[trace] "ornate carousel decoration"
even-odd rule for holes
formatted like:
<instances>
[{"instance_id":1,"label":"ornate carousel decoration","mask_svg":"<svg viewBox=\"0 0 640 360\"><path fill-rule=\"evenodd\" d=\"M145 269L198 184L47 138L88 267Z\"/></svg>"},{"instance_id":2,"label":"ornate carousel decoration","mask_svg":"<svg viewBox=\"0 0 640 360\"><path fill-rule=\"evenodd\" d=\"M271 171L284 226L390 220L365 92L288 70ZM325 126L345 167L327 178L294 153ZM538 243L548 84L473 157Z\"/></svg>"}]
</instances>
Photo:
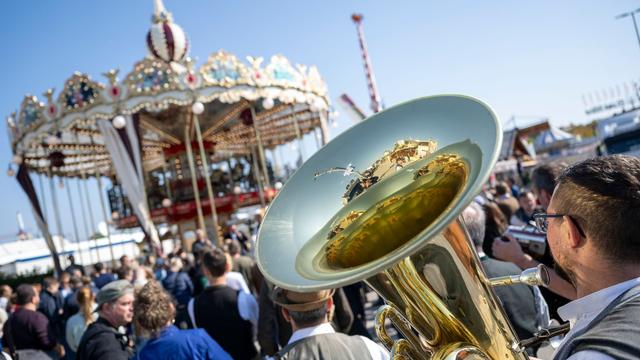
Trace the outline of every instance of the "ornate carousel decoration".
<instances>
[{"instance_id":1,"label":"ornate carousel decoration","mask_svg":"<svg viewBox=\"0 0 640 360\"><path fill-rule=\"evenodd\" d=\"M188 56L189 42L186 34L159 0L155 0L155 10L146 39L148 55L134 65L132 70L120 77L120 70L111 70L103 74L107 81L101 82L83 73L74 73L57 94L51 88L41 97L26 95L18 112L6 117L15 163L9 165L9 175L15 173L12 166L19 165L31 173L50 178L68 178L109 177L114 185L109 191L111 216L104 216L119 227L142 226L152 240L158 241L154 224L159 223L179 224L195 223L195 227L216 229L220 217L228 216L237 207L252 204L267 203L273 195L273 174L265 153L281 145L296 141L313 132L323 144L328 140L327 125L330 106L327 88L316 66L294 65L282 55L274 55L267 61L262 57L247 57L245 61L223 50L212 53L200 67ZM211 164L226 164L215 167Z\"/></svg>"}]
</instances>

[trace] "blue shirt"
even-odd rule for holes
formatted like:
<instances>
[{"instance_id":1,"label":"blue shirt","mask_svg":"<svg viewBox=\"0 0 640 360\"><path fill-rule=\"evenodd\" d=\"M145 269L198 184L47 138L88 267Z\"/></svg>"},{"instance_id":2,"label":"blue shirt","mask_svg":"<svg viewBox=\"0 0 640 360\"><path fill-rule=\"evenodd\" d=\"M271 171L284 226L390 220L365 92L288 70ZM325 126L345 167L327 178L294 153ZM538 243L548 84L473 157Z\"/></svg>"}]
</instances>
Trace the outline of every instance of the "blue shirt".
<instances>
[{"instance_id":1,"label":"blue shirt","mask_svg":"<svg viewBox=\"0 0 640 360\"><path fill-rule=\"evenodd\" d=\"M174 360L190 359L199 360L233 360L230 355L226 352L202 329L180 330L173 325L166 328L161 332L159 337L149 340L136 357L140 360L155 360L159 359Z\"/></svg>"}]
</instances>

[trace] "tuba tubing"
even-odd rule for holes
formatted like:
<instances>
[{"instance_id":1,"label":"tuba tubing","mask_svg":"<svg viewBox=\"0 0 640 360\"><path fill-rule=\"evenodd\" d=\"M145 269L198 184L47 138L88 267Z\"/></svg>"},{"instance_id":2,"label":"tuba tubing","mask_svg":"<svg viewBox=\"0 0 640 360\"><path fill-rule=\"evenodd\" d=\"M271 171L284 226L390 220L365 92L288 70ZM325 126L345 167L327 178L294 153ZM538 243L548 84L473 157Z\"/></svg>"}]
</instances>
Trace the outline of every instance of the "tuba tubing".
<instances>
[{"instance_id":1,"label":"tuba tubing","mask_svg":"<svg viewBox=\"0 0 640 360\"><path fill-rule=\"evenodd\" d=\"M487 180L501 150L502 132L495 114L483 103L473 98L457 95L443 95L416 99L385 110L350 128L314 154L287 182L272 202L261 225L256 246L257 264L267 279L281 287L297 291L313 291L344 286L359 281L366 281L387 303L376 315L376 330L383 344L392 351L394 358L469 359L523 359L527 358L485 274L459 214L473 199ZM404 338L394 342L385 329L386 319L393 322ZM531 279L529 275L523 278L499 280L503 284Z\"/></svg>"}]
</instances>

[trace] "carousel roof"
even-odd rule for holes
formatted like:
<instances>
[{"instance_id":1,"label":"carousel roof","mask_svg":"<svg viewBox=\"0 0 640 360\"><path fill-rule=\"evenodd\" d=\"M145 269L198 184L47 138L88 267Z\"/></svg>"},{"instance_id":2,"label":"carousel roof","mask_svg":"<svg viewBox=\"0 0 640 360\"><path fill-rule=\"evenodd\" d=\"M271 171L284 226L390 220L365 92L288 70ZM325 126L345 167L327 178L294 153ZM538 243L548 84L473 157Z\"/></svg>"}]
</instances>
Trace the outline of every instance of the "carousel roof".
<instances>
[{"instance_id":1,"label":"carousel roof","mask_svg":"<svg viewBox=\"0 0 640 360\"><path fill-rule=\"evenodd\" d=\"M214 161L235 155L249 154L257 143L256 130L259 134L264 148L271 148L291 141L300 136L326 126L326 120L330 106L327 88L316 66L293 65L283 55L273 55L265 65L262 57L247 57L245 63L229 52L220 50L210 55L205 63L198 67L187 55L189 42L184 32L172 19L160 0L156 0L156 8L147 37L148 56L135 64L130 72L120 79L118 70L111 70L103 74L108 80L104 83L93 80L88 74L75 73L65 83L62 91L55 95L52 88L44 92L44 101L33 95L25 96L18 112L6 117L15 161L23 161L33 171L45 173L49 171L61 176L77 176L83 173L113 174L110 157L105 147L96 122L102 119L110 120L120 115L136 115L140 122L145 169L161 165L164 150L183 142L185 131L194 132L191 107L196 101L204 104L204 112L198 116L204 140L215 145ZM255 118L247 116L254 110Z\"/></svg>"}]
</instances>

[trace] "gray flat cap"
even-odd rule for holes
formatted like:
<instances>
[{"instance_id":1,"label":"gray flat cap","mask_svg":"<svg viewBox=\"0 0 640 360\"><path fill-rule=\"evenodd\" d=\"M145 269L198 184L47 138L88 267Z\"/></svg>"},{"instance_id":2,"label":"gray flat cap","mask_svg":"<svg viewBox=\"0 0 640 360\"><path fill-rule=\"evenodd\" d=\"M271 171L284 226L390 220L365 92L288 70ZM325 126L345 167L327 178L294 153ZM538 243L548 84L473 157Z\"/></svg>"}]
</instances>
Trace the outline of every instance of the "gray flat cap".
<instances>
[{"instance_id":1,"label":"gray flat cap","mask_svg":"<svg viewBox=\"0 0 640 360\"><path fill-rule=\"evenodd\" d=\"M125 280L119 280L108 283L97 293L96 300L98 307L99 310L102 304L115 302L119 298L124 295L129 293L133 294L134 290L133 285L129 281Z\"/></svg>"}]
</instances>

